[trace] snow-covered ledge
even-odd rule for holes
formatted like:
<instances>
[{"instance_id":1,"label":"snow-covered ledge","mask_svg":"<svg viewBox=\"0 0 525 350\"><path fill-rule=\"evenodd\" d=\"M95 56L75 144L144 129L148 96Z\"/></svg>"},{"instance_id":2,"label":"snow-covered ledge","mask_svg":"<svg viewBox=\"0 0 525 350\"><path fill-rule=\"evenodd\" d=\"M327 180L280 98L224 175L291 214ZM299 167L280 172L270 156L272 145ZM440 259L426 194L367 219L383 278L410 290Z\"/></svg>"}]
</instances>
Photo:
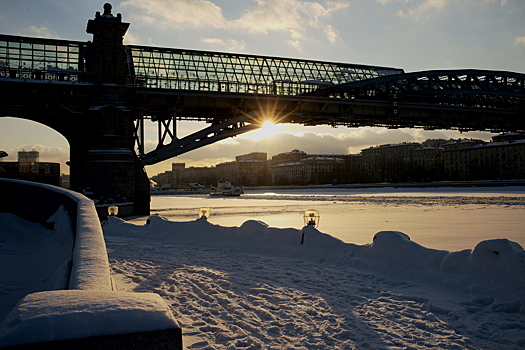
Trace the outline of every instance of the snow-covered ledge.
<instances>
[{"instance_id":1,"label":"snow-covered ledge","mask_svg":"<svg viewBox=\"0 0 525 350\"><path fill-rule=\"evenodd\" d=\"M71 268L67 289L35 292L23 297L0 325L0 348L27 349L61 348L92 349L138 348L145 349L182 349L182 334L180 326L167 305L159 295L151 293L134 293L118 292L113 290L108 259L103 234L94 203L85 196L59 187L17 180L0 179L0 212L14 214L24 219L50 227L49 219L53 217L55 229L61 225L70 225L69 232L73 232L74 246L71 256ZM66 211L67 220L60 219Z\"/></svg>"}]
</instances>

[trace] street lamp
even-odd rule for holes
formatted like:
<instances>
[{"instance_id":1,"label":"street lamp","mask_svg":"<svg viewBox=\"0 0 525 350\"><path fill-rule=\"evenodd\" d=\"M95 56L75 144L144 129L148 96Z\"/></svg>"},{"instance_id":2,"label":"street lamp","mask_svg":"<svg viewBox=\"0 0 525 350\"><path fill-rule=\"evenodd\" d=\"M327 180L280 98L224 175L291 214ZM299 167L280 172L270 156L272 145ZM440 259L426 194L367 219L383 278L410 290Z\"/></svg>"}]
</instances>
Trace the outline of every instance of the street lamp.
<instances>
[{"instance_id":1,"label":"street lamp","mask_svg":"<svg viewBox=\"0 0 525 350\"><path fill-rule=\"evenodd\" d=\"M118 213L118 206L109 206L108 209L108 215L111 216L116 216Z\"/></svg>"},{"instance_id":2,"label":"street lamp","mask_svg":"<svg viewBox=\"0 0 525 350\"><path fill-rule=\"evenodd\" d=\"M209 217L210 213L210 208L206 207L200 207L198 215L199 219L205 219L205 220Z\"/></svg>"},{"instance_id":3,"label":"street lamp","mask_svg":"<svg viewBox=\"0 0 525 350\"><path fill-rule=\"evenodd\" d=\"M304 213L304 225L307 226L313 226L315 229L319 224L320 218L319 211L311 209L310 210L306 210Z\"/></svg>"}]
</instances>

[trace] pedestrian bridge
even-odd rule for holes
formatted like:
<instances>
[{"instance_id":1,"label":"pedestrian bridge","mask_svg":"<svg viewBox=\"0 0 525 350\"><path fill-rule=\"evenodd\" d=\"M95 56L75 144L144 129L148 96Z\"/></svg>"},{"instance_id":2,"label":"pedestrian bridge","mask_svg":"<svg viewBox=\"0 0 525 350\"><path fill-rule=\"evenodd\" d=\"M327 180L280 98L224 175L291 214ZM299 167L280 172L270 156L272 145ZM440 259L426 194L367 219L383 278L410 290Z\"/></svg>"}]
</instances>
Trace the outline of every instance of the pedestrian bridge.
<instances>
[{"instance_id":1,"label":"pedestrian bridge","mask_svg":"<svg viewBox=\"0 0 525 350\"><path fill-rule=\"evenodd\" d=\"M71 145L71 181L73 188L90 187L96 193L114 197L116 193L136 203L136 193L143 193L144 201L149 200L148 181L142 166L157 163L206 145L256 129L266 122L355 127L374 126L393 128L415 128L525 132L525 74L512 72L465 69L416 72L408 73L399 68L230 53L131 45L123 45L122 39L130 25L111 13L111 5L106 4L102 15L98 11L93 19L88 21L86 32L93 34L93 41L84 42L5 35L0 35L0 115L30 119L49 126L64 135ZM155 150L145 151L144 120L155 121L158 126L158 138ZM177 136L176 123L182 120L205 121L203 129L181 138Z\"/></svg>"}]
</instances>

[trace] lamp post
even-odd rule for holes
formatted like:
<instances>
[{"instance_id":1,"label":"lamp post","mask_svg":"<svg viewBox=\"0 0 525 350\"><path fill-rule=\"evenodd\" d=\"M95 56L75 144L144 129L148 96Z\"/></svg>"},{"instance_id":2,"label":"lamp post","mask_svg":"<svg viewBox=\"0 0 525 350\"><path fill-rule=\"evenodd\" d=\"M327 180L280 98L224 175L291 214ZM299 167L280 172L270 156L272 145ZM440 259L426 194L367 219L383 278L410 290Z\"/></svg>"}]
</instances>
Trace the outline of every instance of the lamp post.
<instances>
[{"instance_id":1,"label":"lamp post","mask_svg":"<svg viewBox=\"0 0 525 350\"><path fill-rule=\"evenodd\" d=\"M319 225L320 219L319 211L312 209L304 211L304 225L307 226L312 226L315 228Z\"/></svg>"},{"instance_id":2,"label":"lamp post","mask_svg":"<svg viewBox=\"0 0 525 350\"><path fill-rule=\"evenodd\" d=\"M304 223L305 227L310 226L315 228L319 225L320 219L319 211L312 209L309 210L305 210L303 218L304 218ZM304 244L304 238L305 232L304 227L302 231L301 229L301 245Z\"/></svg>"},{"instance_id":3,"label":"lamp post","mask_svg":"<svg viewBox=\"0 0 525 350\"><path fill-rule=\"evenodd\" d=\"M205 220L209 217L210 213L210 208L206 207L201 207L199 210L198 214L198 218L201 219L205 219Z\"/></svg>"},{"instance_id":4,"label":"lamp post","mask_svg":"<svg viewBox=\"0 0 525 350\"><path fill-rule=\"evenodd\" d=\"M108 223L109 216L116 216L118 213L118 206L109 206L108 209L108 218L102 222L102 226L106 226Z\"/></svg>"},{"instance_id":5,"label":"lamp post","mask_svg":"<svg viewBox=\"0 0 525 350\"><path fill-rule=\"evenodd\" d=\"M111 216L116 216L118 213L118 206L109 206L108 209L108 215Z\"/></svg>"}]
</instances>

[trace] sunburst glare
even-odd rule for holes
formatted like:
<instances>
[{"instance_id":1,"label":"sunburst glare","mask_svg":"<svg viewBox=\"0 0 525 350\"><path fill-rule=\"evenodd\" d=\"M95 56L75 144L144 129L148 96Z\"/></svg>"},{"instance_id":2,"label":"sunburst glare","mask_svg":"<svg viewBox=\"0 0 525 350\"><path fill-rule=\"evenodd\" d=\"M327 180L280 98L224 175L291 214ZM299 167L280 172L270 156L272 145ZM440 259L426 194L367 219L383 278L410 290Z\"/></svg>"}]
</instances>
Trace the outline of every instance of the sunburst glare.
<instances>
[{"instance_id":1,"label":"sunburst glare","mask_svg":"<svg viewBox=\"0 0 525 350\"><path fill-rule=\"evenodd\" d=\"M250 132L250 133L246 134L246 136L251 138L255 140L261 140L275 135L281 132L282 128L280 124L274 124L273 122L269 121L265 121L260 128Z\"/></svg>"}]
</instances>

